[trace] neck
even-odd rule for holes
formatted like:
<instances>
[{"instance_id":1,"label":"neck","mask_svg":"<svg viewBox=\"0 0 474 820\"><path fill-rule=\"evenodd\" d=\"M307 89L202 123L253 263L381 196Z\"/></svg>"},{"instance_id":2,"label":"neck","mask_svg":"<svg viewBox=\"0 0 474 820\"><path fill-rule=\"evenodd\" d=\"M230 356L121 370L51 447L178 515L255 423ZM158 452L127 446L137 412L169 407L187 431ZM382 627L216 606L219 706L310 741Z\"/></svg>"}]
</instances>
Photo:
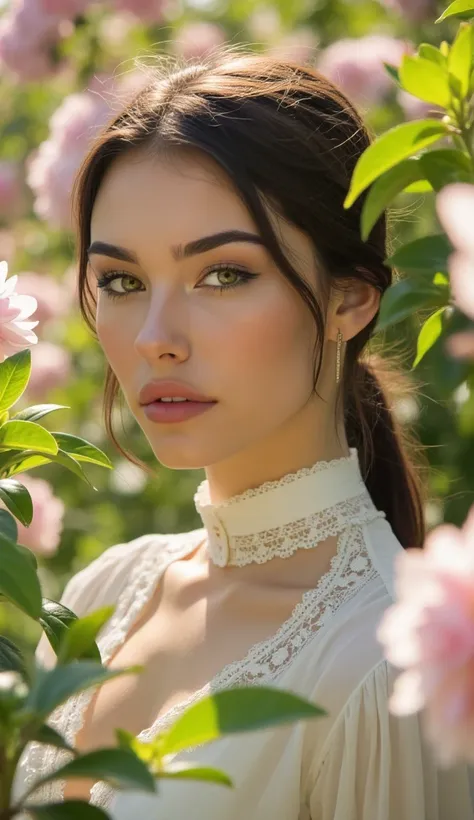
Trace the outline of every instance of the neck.
<instances>
[{"instance_id":1,"label":"neck","mask_svg":"<svg viewBox=\"0 0 474 820\"><path fill-rule=\"evenodd\" d=\"M294 473L303 468L310 467L319 462L325 462L349 456L350 450L344 433L338 438L333 432L324 436L318 429L318 439L313 442L304 426L296 430L292 429L289 436L285 436L285 444L282 448L282 436L277 447L273 439L262 442L253 449L250 457L248 452L238 453L231 458L207 467L205 471L210 501L214 504L220 504L248 490L256 488L269 481L275 481L290 473Z\"/></svg>"}]
</instances>

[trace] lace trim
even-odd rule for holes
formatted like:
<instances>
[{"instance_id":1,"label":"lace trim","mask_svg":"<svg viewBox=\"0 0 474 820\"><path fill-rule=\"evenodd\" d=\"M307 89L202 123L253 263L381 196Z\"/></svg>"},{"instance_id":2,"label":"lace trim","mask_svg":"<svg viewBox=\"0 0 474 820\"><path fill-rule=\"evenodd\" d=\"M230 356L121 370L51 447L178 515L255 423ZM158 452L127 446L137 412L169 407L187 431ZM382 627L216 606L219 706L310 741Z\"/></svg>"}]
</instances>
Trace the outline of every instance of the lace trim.
<instances>
[{"instance_id":1,"label":"lace trim","mask_svg":"<svg viewBox=\"0 0 474 820\"><path fill-rule=\"evenodd\" d=\"M107 664L117 648L123 643L134 622L153 593L157 581L168 565L182 553L192 552L203 538L202 529L188 534L191 539L191 544L186 540L183 546L182 534L167 535L164 542L154 540L144 551L144 555L137 562L131 573L130 580L118 600L116 609L98 642L103 664ZM73 758L71 753L54 747L32 742L19 768L24 769L24 791L29 790L39 777L55 770ZM51 714L48 724L60 731L69 743L73 744L76 736L82 727L86 709L97 687L93 687L68 700ZM63 799L65 780L57 780L39 787L31 796L35 803L58 802Z\"/></svg>"},{"instance_id":2,"label":"lace trim","mask_svg":"<svg viewBox=\"0 0 474 820\"><path fill-rule=\"evenodd\" d=\"M323 575L315 588L306 592L289 617L273 636L254 645L243 659L228 664L207 684L188 698L173 707L155 721L152 726L142 731L137 737L143 742L151 741L161 731L166 728L189 707L208 694L237 685L265 685L281 676L294 659L325 626L337 610L368 582L377 576L367 551L361 524L347 527L340 536L337 553L332 559L329 570ZM108 810L116 791L101 780L92 786L90 803ZM200 744L184 752L188 754L198 749Z\"/></svg>"},{"instance_id":3,"label":"lace trim","mask_svg":"<svg viewBox=\"0 0 474 820\"><path fill-rule=\"evenodd\" d=\"M229 507L268 492L295 482L302 478L319 473L334 467L335 464L349 464L354 463L358 465L358 454L356 448L350 448L350 454L349 456L327 461L318 461L313 465L309 467L304 467L292 473L289 473L279 479L264 482L256 488L251 488L233 496L230 498L215 505L216 509ZM205 478L199 485L195 493L194 498L195 503L204 504L209 504L208 489L208 482Z\"/></svg>"},{"instance_id":4,"label":"lace trim","mask_svg":"<svg viewBox=\"0 0 474 820\"><path fill-rule=\"evenodd\" d=\"M262 564L275 557L288 558L299 549L311 549L331 536L336 535L351 523L363 523L382 516L381 512L376 509L370 496L365 488L361 494L298 520L273 528L247 535L233 536L233 542L230 548L232 566L243 566L253 562ZM212 552L212 544L208 544L208 550Z\"/></svg>"}]
</instances>

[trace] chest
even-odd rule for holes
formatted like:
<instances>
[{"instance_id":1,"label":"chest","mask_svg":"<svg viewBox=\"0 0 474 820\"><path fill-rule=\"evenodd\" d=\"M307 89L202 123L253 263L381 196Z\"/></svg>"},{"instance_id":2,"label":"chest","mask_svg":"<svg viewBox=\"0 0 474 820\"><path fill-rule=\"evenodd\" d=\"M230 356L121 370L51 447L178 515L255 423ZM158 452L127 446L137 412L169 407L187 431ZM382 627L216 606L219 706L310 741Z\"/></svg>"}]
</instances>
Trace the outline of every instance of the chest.
<instances>
[{"instance_id":1,"label":"chest","mask_svg":"<svg viewBox=\"0 0 474 820\"><path fill-rule=\"evenodd\" d=\"M99 688L89 703L75 745L81 752L107 745L116 745L115 728L122 728L136 735L152 726L172 708L200 690L223 670L236 661L248 659L249 651L256 645L271 640L283 622L289 620L305 589L267 589L261 586L234 584L213 588L200 578L195 578L186 563L178 561L168 567L147 606L107 665L112 670L139 664L144 668L140 674L120 676ZM67 798L86 797L92 784L85 781L67 783L65 794Z\"/></svg>"}]
</instances>

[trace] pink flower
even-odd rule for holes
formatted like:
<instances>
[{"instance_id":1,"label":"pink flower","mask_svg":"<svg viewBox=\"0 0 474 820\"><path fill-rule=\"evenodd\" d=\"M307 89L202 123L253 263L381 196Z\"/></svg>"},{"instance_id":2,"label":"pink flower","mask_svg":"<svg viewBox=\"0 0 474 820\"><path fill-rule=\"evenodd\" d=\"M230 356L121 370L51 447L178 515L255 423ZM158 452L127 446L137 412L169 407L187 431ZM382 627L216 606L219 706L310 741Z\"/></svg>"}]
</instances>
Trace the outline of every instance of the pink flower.
<instances>
[{"instance_id":1,"label":"pink flower","mask_svg":"<svg viewBox=\"0 0 474 820\"><path fill-rule=\"evenodd\" d=\"M384 5L395 10L412 21L417 22L423 21L436 16L436 0L381 0Z\"/></svg>"},{"instance_id":2,"label":"pink flower","mask_svg":"<svg viewBox=\"0 0 474 820\"><path fill-rule=\"evenodd\" d=\"M142 20L151 23L162 22L164 15L164 11L166 4L166 0L115 0L115 7L120 10L130 11Z\"/></svg>"},{"instance_id":3,"label":"pink flower","mask_svg":"<svg viewBox=\"0 0 474 820\"><path fill-rule=\"evenodd\" d=\"M90 0L39 0L39 4L45 13L70 19L75 17L80 14L83 14L89 4Z\"/></svg>"},{"instance_id":4,"label":"pink flower","mask_svg":"<svg viewBox=\"0 0 474 820\"><path fill-rule=\"evenodd\" d=\"M0 265L0 357L1 361L18 351L37 343L37 338L32 329L37 326L38 321L24 321L36 311L37 303L34 297L27 295L19 295L14 292L18 277L14 276L7 280L8 264L4 260Z\"/></svg>"},{"instance_id":5,"label":"pink flower","mask_svg":"<svg viewBox=\"0 0 474 820\"><path fill-rule=\"evenodd\" d=\"M433 745L440 764L446 767L463 758L474 764L474 505L462 529L448 524L439 526L428 535L423 550L415 549L405 551L396 558L396 601L384 614L377 633L389 662L405 670L396 681L390 704L391 711L398 715L412 714L424 708L423 717L427 736Z\"/></svg>"},{"instance_id":6,"label":"pink flower","mask_svg":"<svg viewBox=\"0 0 474 820\"><path fill-rule=\"evenodd\" d=\"M393 87L393 82L383 65L384 62L394 65L399 65L403 55L414 51L410 45L386 35L375 34L356 39L343 38L327 47L321 55L317 66L320 72L337 84L354 102L372 105L379 103Z\"/></svg>"},{"instance_id":7,"label":"pink flower","mask_svg":"<svg viewBox=\"0 0 474 820\"><path fill-rule=\"evenodd\" d=\"M32 351L32 365L30 379L26 389L26 396L35 400L43 400L51 390L67 383L71 373L71 362L70 355L66 349L47 341L40 341Z\"/></svg>"},{"instance_id":8,"label":"pink flower","mask_svg":"<svg viewBox=\"0 0 474 820\"><path fill-rule=\"evenodd\" d=\"M110 106L100 95L86 92L74 93L65 98L50 120L50 135L27 160L27 182L35 194L34 209L37 216L56 228L69 230L72 224L71 203L71 193L75 176L90 143L111 114Z\"/></svg>"},{"instance_id":9,"label":"pink flower","mask_svg":"<svg viewBox=\"0 0 474 820\"><path fill-rule=\"evenodd\" d=\"M39 0L16 0L11 7L3 16L0 22L0 61L14 74L21 80L26 81L43 79L53 74L58 70L58 66L54 64L51 55L52 46L58 42L61 36L60 18L56 15L46 13Z\"/></svg>"},{"instance_id":10,"label":"pink flower","mask_svg":"<svg viewBox=\"0 0 474 820\"><path fill-rule=\"evenodd\" d=\"M226 38L225 32L218 24L202 21L200 22L193 22L184 24L174 35L172 44L174 52L188 60L201 58L212 52L216 48L225 42Z\"/></svg>"},{"instance_id":11,"label":"pink flower","mask_svg":"<svg viewBox=\"0 0 474 820\"><path fill-rule=\"evenodd\" d=\"M460 310L470 318L474 320L474 237L472 227L474 223L474 186L466 183L454 183L443 188L438 195L436 201L437 213L441 223L455 249L448 259L451 286L454 299ZM467 331L451 335L447 341L447 347L452 356L474 359L474 332Z\"/></svg>"},{"instance_id":12,"label":"pink flower","mask_svg":"<svg viewBox=\"0 0 474 820\"><path fill-rule=\"evenodd\" d=\"M37 307L35 317L38 321L40 326L52 320L65 316L70 308L72 299L72 295L67 287L51 276L27 271L29 272L20 272L16 290L18 294L27 294L33 296L37 302Z\"/></svg>"},{"instance_id":13,"label":"pink flower","mask_svg":"<svg viewBox=\"0 0 474 820\"><path fill-rule=\"evenodd\" d=\"M50 484L45 479L33 478L28 474L18 474L14 478L25 486L30 493L33 504L33 516L31 524L28 528L18 522L18 542L30 549L38 555L49 557L57 551L63 529L63 522L65 507L62 501L54 495Z\"/></svg>"}]
</instances>

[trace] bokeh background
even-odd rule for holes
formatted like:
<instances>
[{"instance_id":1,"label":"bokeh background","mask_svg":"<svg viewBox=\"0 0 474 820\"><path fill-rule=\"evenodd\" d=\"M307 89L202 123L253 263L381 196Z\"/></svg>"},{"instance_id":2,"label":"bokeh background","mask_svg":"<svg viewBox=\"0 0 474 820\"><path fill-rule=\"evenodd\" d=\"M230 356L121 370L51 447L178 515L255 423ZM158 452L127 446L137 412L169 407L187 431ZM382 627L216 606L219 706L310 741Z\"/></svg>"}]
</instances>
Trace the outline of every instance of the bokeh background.
<instances>
[{"instance_id":1,"label":"bokeh background","mask_svg":"<svg viewBox=\"0 0 474 820\"><path fill-rule=\"evenodd\" d=\"M421 42L452 41L458 22L434 23L447 4L427 0L197 0L0 0L0 260L7 259L10 274L19 274L18 291L38 298L38 344L32 350L32 379L19 406L50 401L71 407L47 419L46 426L83 436L107 452L116 469L88 468L97 492L54 464L31 471L24 480L34 500L34 519L28 531L20 526L19 540L37 552L44 593L58 599L68 578L108 547L147 532L182 532L202 525L193 505L193 494L205 471L172 471L156 463L141 432L125 408L116 410L122 442L153 468L152 477L117 454L106 439L101 410L105 365L99 346L82 321L77 307L75 246L71 220L70 195L75 173L91 140L116 107L146 81L143 64L151 65L158 54L176 55L183 61L198 59L223 42L281 55L315 66L341 86L361 110L374 136L401 122L436 113L434 108L400 90L384 67L384 61L395 66ZM445 520L461 526L474 499L474 394L465 382L454 392L430 376L428 359L411 376L416 390L400 396L394 409L400 419L417 433L430 461L429 498L425 511L428 529ZM391 247L439 230L432 195L405 195L390 212ZM416 316L395 326L384 336L387 346L404 354L409 374L421 319ZM0 630L30 649L39 637L37 626L3 605L0 609Z\"/></svg>"}]
</instances>

